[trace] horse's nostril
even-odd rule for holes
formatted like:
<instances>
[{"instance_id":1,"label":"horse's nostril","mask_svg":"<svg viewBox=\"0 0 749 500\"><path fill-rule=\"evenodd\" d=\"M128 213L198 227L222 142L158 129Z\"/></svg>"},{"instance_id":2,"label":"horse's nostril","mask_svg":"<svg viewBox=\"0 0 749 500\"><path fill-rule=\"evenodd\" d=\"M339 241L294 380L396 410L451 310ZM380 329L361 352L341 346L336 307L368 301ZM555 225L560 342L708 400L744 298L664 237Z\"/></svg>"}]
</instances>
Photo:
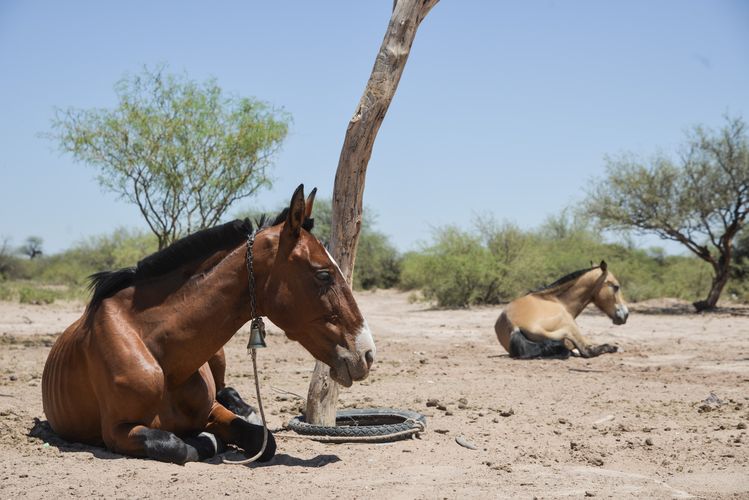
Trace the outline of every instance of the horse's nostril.
<instances>
[{"instance_id":1,"label":"horse's nostril","mask_svg":"<svg viewBox=\"0 0 749 500\"><path fill-rule=\"evenodd\" d=\"M366 361L368 368L371 368L374 362L374 355L372 350L368 350L365 354L364 357Z\"/></svg>"}]
</instances>

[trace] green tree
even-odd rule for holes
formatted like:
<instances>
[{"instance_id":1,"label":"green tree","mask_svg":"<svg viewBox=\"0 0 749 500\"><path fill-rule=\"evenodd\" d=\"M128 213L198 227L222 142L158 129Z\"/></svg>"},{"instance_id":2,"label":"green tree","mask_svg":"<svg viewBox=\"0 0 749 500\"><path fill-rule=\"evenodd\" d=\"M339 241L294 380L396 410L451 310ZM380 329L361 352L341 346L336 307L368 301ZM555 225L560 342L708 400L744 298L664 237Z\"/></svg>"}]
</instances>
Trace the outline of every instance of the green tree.
<instances>
[{"instance_id":1,"label":"green tree","mask_svg":"<svg viewBox=\"0 0 749 500\"><path fill-rule=\"evenodd\" d=\"M655 234L664 239L679 242L695 255L709 264L713 272L712 282L706 298L693 304L697 310L714 308L731 274L734 254L734 238L744 225L749 209L749 141L744 120L727 117L725 127L716 131L697 126L689 135L683 153L677 162L660 154L649 162L643 162L631 156L607 159L606 176L598 181L589 193L586 209L604 228Z\"/></svg>"},{"instance_id":2,"label":"green tree","mask_svg":"<svg viewBox=\"0 0 749 500\"><path fill-rule=\"evenodd\" d=\"M145 67L140 74L121 79L114 87L120 104L114 109L58 110L52 124L51 138L57 141L62 151L69 153L78 161L92 165L99 169L97 180L104 188L137 205L152 232L157 236L159 248L194 230L215 225L233 203L271 185L268 171L273 157L287 134L290 118L285 112L274 109L264 102L249 98L227 97L213 79L200 84L181 76L166 74L163 67L152 71Z\"/></svg>"}]
</instances>

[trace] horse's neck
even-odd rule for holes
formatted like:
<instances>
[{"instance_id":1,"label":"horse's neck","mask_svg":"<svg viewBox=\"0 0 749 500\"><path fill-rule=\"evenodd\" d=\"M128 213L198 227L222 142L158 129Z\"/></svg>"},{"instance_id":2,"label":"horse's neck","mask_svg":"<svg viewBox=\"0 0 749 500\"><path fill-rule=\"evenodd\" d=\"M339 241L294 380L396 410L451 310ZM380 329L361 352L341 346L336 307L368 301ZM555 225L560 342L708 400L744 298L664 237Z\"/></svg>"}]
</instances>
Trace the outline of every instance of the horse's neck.
<instances>
[{"instance_id":1,"label":"horse's neck","mask_svg":"<svg viewBox=\"0 0 749 500\"><path fill-rule=\"evenodd\" d=\"M195 277L181 288L179 294L172 294L169 301L162 304L166 311L159 313L173 318L168 332L164 339L165 360L169 366L165 366L174 382L178 383L194 372L219 350L250 317L250 309L248 287L248 274L245 262L244 244L232 252L206 274Z\"/></svg>"},{"instance_id":2,"label":"horse's neck","mask_svg":"<svg viewBox=\"0 0 749 500\"><path fill-rule=\"evenodd\" d=\"M583 275L572 285L560 293L557 297L573 318L576 318L587 306L593 299L595 288L598 283L598 279L590 279Z\"/></svg>"}]
</instances>

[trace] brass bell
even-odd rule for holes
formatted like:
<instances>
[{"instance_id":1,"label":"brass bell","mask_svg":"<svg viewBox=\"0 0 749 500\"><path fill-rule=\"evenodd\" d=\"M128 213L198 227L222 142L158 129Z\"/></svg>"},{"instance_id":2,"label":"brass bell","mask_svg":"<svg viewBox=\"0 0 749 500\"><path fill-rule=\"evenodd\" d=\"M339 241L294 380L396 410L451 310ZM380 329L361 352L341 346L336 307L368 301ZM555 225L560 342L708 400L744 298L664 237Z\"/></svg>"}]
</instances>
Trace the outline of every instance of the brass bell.
<instances>
[{"instance_id":1,"label":"brass bell","mask_svg":"<svg viewBox=\"0 0 749 500\"><path fill-rule=\"evenodd\" d=\"M252 349L263 348L267 347L265 340L265 326L262 319L258 317L252 320L251 324L251 328L249 341L247 347L248 350Z\"/></svg>"}]
</instances>

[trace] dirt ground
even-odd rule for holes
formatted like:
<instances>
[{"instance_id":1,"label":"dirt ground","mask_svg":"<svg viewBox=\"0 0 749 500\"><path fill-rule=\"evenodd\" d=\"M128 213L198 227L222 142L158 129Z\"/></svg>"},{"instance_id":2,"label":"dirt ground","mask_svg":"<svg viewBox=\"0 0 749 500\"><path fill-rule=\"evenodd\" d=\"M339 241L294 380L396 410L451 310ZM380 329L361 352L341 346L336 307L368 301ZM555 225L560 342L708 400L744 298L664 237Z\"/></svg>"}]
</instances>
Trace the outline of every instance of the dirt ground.
<instances>
[{"instance_id":1,"label":"dirt ground","mask_svg":"<svg viewBox=\"0 0 749 500\"><path fill-rule=\"evenodd\" d=\"M357 296L376 338L378 360L369 379L342 391L340 407L388 407L414 410L427 415L428 427L420 438L384 444L330 444L278 437L278 456L269 464L242 466L222 464L219 459L180 466L120 456L95 447L65 444L38 431L44 428L40 382L44 362L54 337L81 314L82 304L25 305L0 303L0 498L31 497L186 498L230 496L264 498L555 498L560 497L749 498L749 308L730 308L714 314L694 315L687 304L671 301L633 305L628 325L617 327L591 308L578 319L583 331L595 341L619 344L621 352L589 360L514 361L508 358L494 337L493 326L500 307L453 311L435 310L423 303L410 303L406 294L382 290ZM301 402L281 389L305 396L314 362L304 350L271 326L267 349L259 351L261 380L270 427L279 427L298 412ZM243 329L227 346L229 364L227 381L253 402L252 366L244 350L248 332ZM477 446L475 451L456 444L459 435ZM429 399L439 400L439 406L426 406Z\"/></svg>"}]
</instances>

